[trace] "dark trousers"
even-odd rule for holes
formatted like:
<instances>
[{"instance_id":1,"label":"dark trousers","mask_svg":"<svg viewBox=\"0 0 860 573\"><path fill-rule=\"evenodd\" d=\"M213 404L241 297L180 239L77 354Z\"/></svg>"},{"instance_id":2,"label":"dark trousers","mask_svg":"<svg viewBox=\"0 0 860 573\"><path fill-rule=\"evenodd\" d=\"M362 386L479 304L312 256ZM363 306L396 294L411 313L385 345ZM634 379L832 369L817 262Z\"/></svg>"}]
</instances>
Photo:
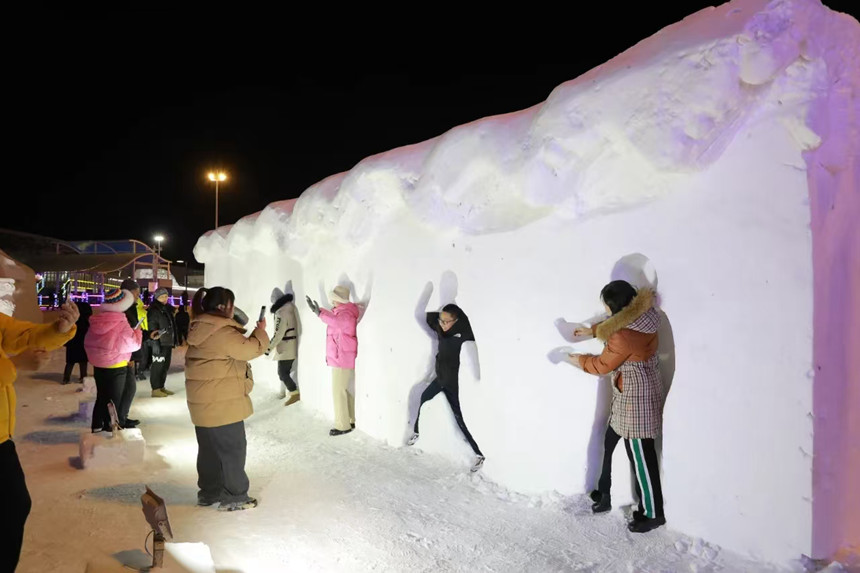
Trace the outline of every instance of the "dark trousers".
<instances>
[{"instance_id":1,"label":"dark trousers","mask_svg":"<svg viewBox=\"0 0 860 573\"><path fill-rule=\"evenodd\" d=\"M123 400L125 392L127 375L129 371L129 367L107 368L94 367L94 375L97 391L97 396L93 411L93 416L91 426L93 430L105 429L109 431L111 424L108 408L108 403L113 402L121 425L124 420L122 416Z\"/></svg>"},{"instance_id":2,"label":"dark trousers","mask_svg":"<svg viewBox=\"0 0 860 573\"><path fill-rule=\"evenodd\" d=\"M290 374L294 360L278 360L278 375L280 379L285 385L289 392L293 392L297 391L297 386Z\"/></svg>"},{"instance_id":3,"label":"dark trousers","mask_svg":"<svg viewBox=\"0 0 860 573\"><path fill-rule=\"evenodd\" d=\"M12 439L0 443L0 488L3 498L2 521L3 525L0 537L0 572L6 573L15 571L19 560L23 539L24 527L31 508L31 499L26 485L25 477Z\"/></svg>"},{"instance_id":4,"label":"dark trousers","mask_svg":"<svg viewBox=\"0 0 860 573\"><path fill-rule=\"evenodd\" d=\"M64 383L70 381L72 373L75 363L66 363L64 371L63 379ZM78 362L80 376L81 381L87 375L88 365L88 361Z\"/></svg>"},{"instance_id":5,"label":"dark trousers","mask_svg":"<svg viewBox=\"0 0 860 573\"><path fill-rule=\"evenodd\" d=\"M451 407L458 425L476 455L483 455L480 450L465 424L460 406L457 386L449 387L443 387L435 378L422 393L419 408L414 426L414 433L419 433L419 424L420 410L424 403L432 399L441 392L445 395Z\"/></svg>"},{"instance_id":6,"label":"dark trousers","mask_svg":"<svg viewBox=\"0 0 860 573\"><path fill-rule=\"evenodd\" d=\"M635 490L639 501L638 510L648 518L663 517L663 500L658 461L654 439L648 438L631 438L624 440L627 455L634 478ZM598 485L598 490L604 495L609 495L611 488L611 475L612 455L618 442L621 438L609 425L606 431L604 443L604 455L601 474Z\"/></svg>"},{"instance_id":7,"label":"dark trousers","mask_svg":"<svg viewBox=\"0 0 860 573\"><path fill-rule=\"evenodd\" d=\"M244 422L240 422L212 428L195 426L198 445L197 467L198 475L198 499L211 502L218 501L224 503L248 501L249 480L244 468L246 457L246 440Z\"/></svg>"},{"instance_id":8,"label":"dark trousers","mask_svg":"<svg viewBox=\"0 0 860 573\"><path fill-rule=\"evenodd\" d=\"M136 394L136 378L133 365L129 364L125 369L125 376L122 397L117 409L118 418L121 425L125 425L129 413L130 407Z\"/></svg>"},{"instance_id":9,"label":"dark trousers","mask_svg":"<svg viewBox=\"0 0 860 573\"><path fill-rule=\"evenodd\" d=\"M152 390L164 388L168 372L172 358L172 348L161 348L158 355L153 355L150 374L150 381Z\"/></svg>"}]
</instances>

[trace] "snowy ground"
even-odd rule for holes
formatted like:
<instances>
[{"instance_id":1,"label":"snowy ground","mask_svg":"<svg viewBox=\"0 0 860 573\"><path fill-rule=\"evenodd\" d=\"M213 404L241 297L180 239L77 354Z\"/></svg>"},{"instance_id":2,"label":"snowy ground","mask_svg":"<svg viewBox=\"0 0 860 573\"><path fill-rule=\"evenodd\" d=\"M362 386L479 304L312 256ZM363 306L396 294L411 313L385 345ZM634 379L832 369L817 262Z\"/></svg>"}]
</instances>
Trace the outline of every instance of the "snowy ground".
<instances>
[{"instance_id":1,"label":"snowy ground","mask_svg":"<svg viewBox=\"0 0 860 573\"><path fill-rule=\"evenodd\" d=\"M122 469L76 470L78 436L89 424L70 415L77 411L80 384L59 385L62 351L46 371L19 380L17 443L33 500L19 573L83 572L89 560L140 558L148 530L138 501L146 483L166 501L176 542L206 542L220 573L295 571L382 572L443 571L543 572L558 571L728 571L735 572L806 571L800 563L789 569L747 559L665 528L642 536L626 532L623 509L592 517L585 496L524 497L506 491L466 468L415 449L386 447L357 431L343 437L328 437L329 422L306 411L300 403L285 409L275 394L255 393L256 414L246 423L249 443L247 469L259 508L230 514L196 506L195 439L184 399L183 374L178 367L169 377L167 387L177 391L176 397L150 399L148 382L140 382L131 417L139 418L147 444L145 465ZM174 363L183 364L181 351Z\"/></svg>"}]
</instances>

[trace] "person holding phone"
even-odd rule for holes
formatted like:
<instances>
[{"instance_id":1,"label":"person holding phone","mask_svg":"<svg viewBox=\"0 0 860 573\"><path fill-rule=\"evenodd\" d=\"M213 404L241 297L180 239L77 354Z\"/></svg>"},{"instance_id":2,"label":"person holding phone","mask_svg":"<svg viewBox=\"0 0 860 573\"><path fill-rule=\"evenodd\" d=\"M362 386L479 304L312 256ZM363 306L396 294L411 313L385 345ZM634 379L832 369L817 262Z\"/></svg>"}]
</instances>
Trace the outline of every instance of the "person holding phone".
<instances>
[{"instance_id":1,"label":"person holding phone","mask_svg":"<svg viewBox=\"0 0 860 573\"><path fill-rule=\"evenodd\" d=\"M153 294L153 300L147 312L146 320L152 330L150 345L152 360L150 379L152 397L167 397L175 393L165 387L167 375L171 364L172 352L176 342L176 327L173 308L168 302L169 294L166 288L160 287Z\"/></svg>"},{"instance_id":2,"label":"person holding phone","mask_svg":"<svg viewBox=\"0 0 860 573\"><path fill-rule=\"evenodd\" d=\"M93 365L97 394L91 425L92 432L111 431L110 417L108 411L108 403L113 402L121 428L137 427L139 421L129 419L128 414L134 394L126 389L128 377L134 383L133 372L128 366L133 352L141 347L143 333L141 329L133 329L128 323L125 311L134 305L134 295L129 291L116 288L105 288L104 300L98 311L90 320L90 327L85 337L84 344L88 358Z\"/></svg>"},{"instance_id":3,"label":"person holding phone","mask_svg":"<svg viewBox=\"0 0 860 573\"><path fill-rule=\"evenodd\" d=\"M38 324L19 320L0 312L0 463L2 514L3 531L0 535L0 571L15 571L19 561L23 540L25 524L31 508L31 499L26 483L25 475L19 459L13 438L15 430L16 418L15 414L16 394L14 384L18 373L11 358L28 350L49 351L59 348L75 335L79 312L74 302L68 299L59 309L58 320L49 324Z\"/></svg>"},{"instance_id":4,"label":"person holding phone","mask_svg":"<svg viewBox=\"0 0 860 573\"><path fill-rule=\"evenodd\" d=\"M186 357L186 390L188 407L197 438L198 505L207 506L219 503L219 511L235 511L256 507L257 500L249 496L249 480L244 468L247 448L244 420L254 413L250 394L254 384L250 361L262 355L269 344L265 319L258 321L251 335L246 338L241 319L245 316L234 304L235 296L231 290L221 287L199 289L193 299Z\"/></svg>"}]
</instances>

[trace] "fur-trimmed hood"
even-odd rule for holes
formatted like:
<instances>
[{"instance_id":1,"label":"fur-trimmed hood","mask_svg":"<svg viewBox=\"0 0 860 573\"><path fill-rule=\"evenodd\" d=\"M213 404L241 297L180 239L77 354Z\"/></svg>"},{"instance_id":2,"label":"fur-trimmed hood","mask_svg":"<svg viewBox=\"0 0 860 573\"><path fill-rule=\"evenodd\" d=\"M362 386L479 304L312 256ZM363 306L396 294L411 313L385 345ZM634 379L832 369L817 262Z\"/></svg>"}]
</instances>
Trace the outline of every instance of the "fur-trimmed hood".
<instances>
[{"instance_id":1,"label":"fur-trimmed hood","mask_svg":"<svg viewBox=\"0 0 860 573\"><path fill-rule=\"evenodd\" d=\"M639 321L640 318L653 308L655 296L654 290L649 288L641 288L629 305L599 324L595 328L595 337L605 342L615 333L624 328L628 328L641 332L649 333L656 332L657 328L652 320Z\"/></svg>"},{"instance_id":2,"label":"fur-trimmed hood","mask_svg":"<svg viewBox=\"0 0 860 573\"><path fill-rule=\"evenodd\" d=\"M287 293L277 298L278 299L271 305L271 312L276 313L284 306L288 303L293 302L295 296L291 293Z\"/></svg>"}]
</instances>

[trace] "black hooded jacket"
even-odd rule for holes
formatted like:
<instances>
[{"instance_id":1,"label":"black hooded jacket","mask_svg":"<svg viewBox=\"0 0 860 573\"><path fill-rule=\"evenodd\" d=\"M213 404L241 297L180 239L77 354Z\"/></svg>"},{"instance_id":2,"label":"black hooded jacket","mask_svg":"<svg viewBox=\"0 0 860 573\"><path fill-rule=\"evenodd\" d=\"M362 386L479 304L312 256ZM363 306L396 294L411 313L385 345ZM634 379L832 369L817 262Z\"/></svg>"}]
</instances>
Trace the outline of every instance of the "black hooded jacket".
<instances>
[{"instance_id":1,"label":"black hooded jacket","mask_svg":"<svg viewBox=\"0 0 860 573\"><path fill-rule=\"evenodd\" d=\"M152 339L150 343L152 347L153 355L160 355L160 350L174 347L176 343L176 328L172 305L163 304L156 300L153 300L147 312L147 319L149 330L152 331L158 330L162 335L157 339Z\"/></svg>"},{"instance_id":2,"label":"black hooded jacket","mask_svg":"<svg viewBox=\"0 0 860 573\"><path fill-rule=\"evenodd\" d=\"M440 312L427 312L426 317L427 323L436 334L439 341L435 364L436 377L442 388L457 388L459 382L460 350L464 342L475 340L468 317L464 315L459 318L446 333L438 323Z\"/></svg>"}]
</instances>

